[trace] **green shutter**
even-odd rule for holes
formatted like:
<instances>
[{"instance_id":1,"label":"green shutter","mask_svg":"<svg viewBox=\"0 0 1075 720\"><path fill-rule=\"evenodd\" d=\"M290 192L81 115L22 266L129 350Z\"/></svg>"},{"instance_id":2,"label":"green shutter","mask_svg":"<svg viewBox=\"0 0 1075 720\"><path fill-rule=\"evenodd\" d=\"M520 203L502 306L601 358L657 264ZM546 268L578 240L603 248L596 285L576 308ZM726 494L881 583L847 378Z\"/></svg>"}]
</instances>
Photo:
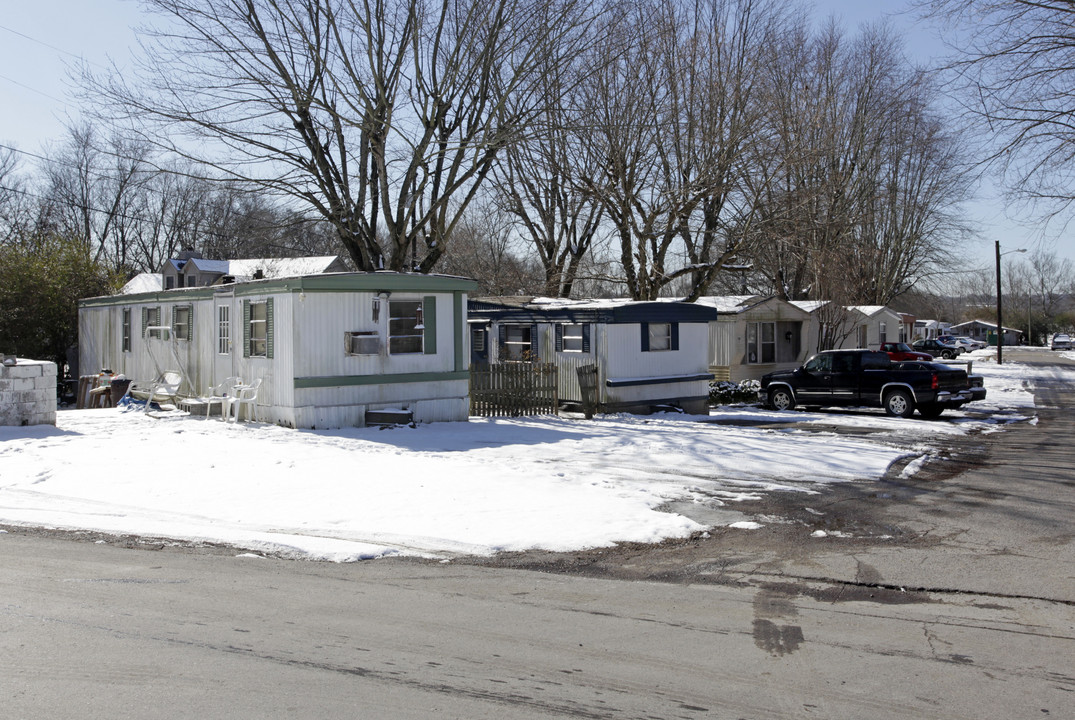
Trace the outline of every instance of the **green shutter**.
<instances>
[{"instance_id":1,"label":"green shutter","mask_svg":"<svg viewBox=\"0 0 1075 720\"><path fill-rule=\"evenodd\" d=\"M148 326L148 308L142 306L141 311L142 326L141 333L141 337L145 340Z\"/></svg>"},{"instance_id":2,"label":"green shutter","mask_svg":"<svg viewBox=\"0 0 1075 720\"><path fill-rule=\"evenodd\" d=\"M188 314L187 340L193 342L194 315L193 311L195 306L191 304L186 306Z\"/></svg>"},{"instance_id":3,"label":"green shutter","mask_svg":"<svg viewBox=\"0 0 1075 720\"><path fill-rule=\"evenodd\" d=\"M266 358L271 360L274 356L274 301L271 297L266 300Z\"/></svg>"},{"instance_id":4,"label":"green shutter","mask_svg":"<svg viewBox=\"0 0 1075 720\"><path fill-rule=\"evenodd\" d=\"M423 312L424 336L423 340L424 354L437 354L436 333L436 296L425 296L423 299Z\"/></svg>"},{"instance_id":5,"label":"green shutter","mask_svg":"<svg viewBox=\"0 0 1075 720\"><path fill-rule=\"evenodd\" d=\"M249 300L243 300L243 338L243 351L242 356L246 358L250 357L250 336L251 308Z\"/></svg>"}]
</instances>

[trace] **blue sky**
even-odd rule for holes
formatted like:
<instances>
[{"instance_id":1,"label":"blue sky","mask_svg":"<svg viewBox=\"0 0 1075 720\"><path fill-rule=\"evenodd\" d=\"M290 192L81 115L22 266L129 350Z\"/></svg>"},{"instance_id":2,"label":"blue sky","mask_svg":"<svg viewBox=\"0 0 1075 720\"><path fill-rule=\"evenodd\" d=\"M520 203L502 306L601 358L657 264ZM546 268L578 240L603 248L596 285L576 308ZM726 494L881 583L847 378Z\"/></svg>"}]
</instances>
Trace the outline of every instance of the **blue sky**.
<instances>
[{"instance_id":1,"label":"blue sky","mask_svg":"<svg viewBox=\"0 0 1075 720\"><path fill-rule=\"evenodd\" d=\"M0 127L0 144L15 146L24 151L38 153L47 142L60 140L73 109L64 65L79 56L101 67L112 60L122 67L128 63L132 49L138 47L132 27L140 22L140 8L135 0L0 0ZM834 14L851 32L861 24L889 15L894 26L905 34L909 56L924 63L944 50L931 32L915 25L912 18L901 11L907 6L904 0L820 0L813 5L818 19ZM1005 248L1033 248L1039 237L1038 229L1004 217L1003 203L992 197L984 197L967 208L971 217L981 230L965 251L974 264L990 265L995 239ZM1075 260L1075 228L1056 239L1054 249L1059 255Z\"/></svg>"}]
</instances>

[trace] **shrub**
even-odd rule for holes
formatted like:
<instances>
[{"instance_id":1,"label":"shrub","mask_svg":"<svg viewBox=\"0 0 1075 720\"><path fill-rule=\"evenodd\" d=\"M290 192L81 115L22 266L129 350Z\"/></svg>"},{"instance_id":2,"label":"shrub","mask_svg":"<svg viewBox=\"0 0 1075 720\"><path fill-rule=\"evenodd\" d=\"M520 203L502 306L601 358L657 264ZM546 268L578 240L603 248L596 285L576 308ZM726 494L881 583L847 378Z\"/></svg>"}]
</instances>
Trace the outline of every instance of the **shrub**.
<instances>
[{"instance_id":1,"label":"shrub","mask_svg":"<svg viewBox=\"0 0 1075 720\"><path fill-rule=\"evenodd\" d=\"M709 405L723 405L753 403L758 402L758 392L761 384L756 380L748 380L737 383L726 381L714 381L710 383L709 400Z\"/></svg>"}]
</instances>

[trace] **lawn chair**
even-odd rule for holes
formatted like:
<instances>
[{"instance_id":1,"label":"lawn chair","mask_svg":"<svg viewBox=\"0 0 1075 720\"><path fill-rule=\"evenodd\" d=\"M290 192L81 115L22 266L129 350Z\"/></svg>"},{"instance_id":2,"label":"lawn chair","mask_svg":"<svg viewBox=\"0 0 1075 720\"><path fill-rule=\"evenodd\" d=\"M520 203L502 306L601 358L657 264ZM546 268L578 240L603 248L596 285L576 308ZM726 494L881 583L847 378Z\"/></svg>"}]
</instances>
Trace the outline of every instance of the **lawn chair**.
<instances>
[{"instance_id":1,"label":"lawn chair","mask_svg":"<svg viewBox=\"0 0 1075 720\"><path fill-rule=\"evenodd\" d=\"M229 420L233 407L235 410L235 421L238 423L243 405L249 406L249 419L256 422L256 400L259 388L262 382L262 378L259 378L249 385L239 385L235 387L235 392L233 396L225 399L224 412L225 410L225 420Z\"/></svg>"},{"instance_id":2,"label":"lawn chair","mask_svg":"<svg viewBox=\"0 0 1075 720\"><path fill-rule=\"evenodd\" d=\"M217 404L221 405L221 420L226 419L224 408L227 400L236 394L236 387L242 385L242 381L240 377L233 376L227 378L222 382L215 386L210 388L208 396L205 400L206 408L206 419L209 418L212 405Z\"/></svg>"},{"instance_id":3,"label":"lawn chair","mask_svg":"<svg viewBox=\"0 0 1075 720\"><path fill-rule=\"evenodd\" d=\"M163 400L170 399L174 405L178 402L179 388L183 381L183 375L177 371L166 371L156 380L145 382L132 382L128 388L127 393L128 398L145 399L145 405L144 412L148 412L154 400Z\"/></svg>"}]
</instances>

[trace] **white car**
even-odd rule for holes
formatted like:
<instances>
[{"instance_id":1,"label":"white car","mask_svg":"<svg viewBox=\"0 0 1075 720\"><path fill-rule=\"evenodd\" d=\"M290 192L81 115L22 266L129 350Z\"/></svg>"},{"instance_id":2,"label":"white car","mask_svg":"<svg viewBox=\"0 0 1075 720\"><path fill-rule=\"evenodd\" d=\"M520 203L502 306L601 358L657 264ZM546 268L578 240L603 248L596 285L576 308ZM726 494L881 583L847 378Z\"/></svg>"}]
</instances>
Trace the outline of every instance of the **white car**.
<instances>
[{"instance_id":1,"label":"white car","mask_svg":"<svg viewBox=\"0 0 1075 720\"><path fill-rule=\"evenodd\" d=\"M1072 350L1072 339L1068 334L1062 333L1058 333L1053 336L1050 346L1052 350Z\"/></svg>"},{"instance_id":2,"label":"white car","mask_svg":"<svg viewBox=\"0 0 1075 720\"><path fill-rule=\"evenodd\" d=\"M987 343L964 336L959 336L954 339L956 344L963 346L968 352L981 349L988 347Z\"/></svg>"}]
</instances>

